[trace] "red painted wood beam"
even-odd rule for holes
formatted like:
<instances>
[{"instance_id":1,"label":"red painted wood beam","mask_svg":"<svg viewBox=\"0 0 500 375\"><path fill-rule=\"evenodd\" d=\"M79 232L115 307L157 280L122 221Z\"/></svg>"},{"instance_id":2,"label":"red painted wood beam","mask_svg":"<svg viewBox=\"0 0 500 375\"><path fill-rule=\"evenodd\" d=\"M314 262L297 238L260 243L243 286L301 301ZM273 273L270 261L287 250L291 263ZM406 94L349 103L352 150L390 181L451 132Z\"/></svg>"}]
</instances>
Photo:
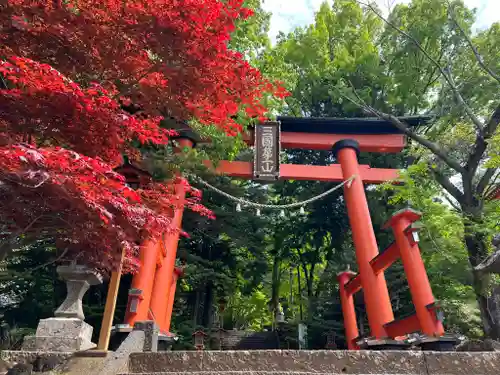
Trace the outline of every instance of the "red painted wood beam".
<instances>
[{"instance_id":1,"label":"red painted wood beam","mask_svg":"<svg viewBox=\"0 0 500 375\"><path fill-rule=\"evenodd\" d=\"M359 143L361 151L366 152L391 153L397 153L402 151L405 146L405 137L401 134L381 134L377 135L357 134L324 134L310 133L288 132L281 132L281 144L283 149L299 149L322 150L330 150L335 143L344 139L354 139ZM244 136L245 141L250 145L254 143L252 133Z\"/></svg>"},{"instance_id":2,"label":"red painted wood beam","mask_svg":"<svg viewBox=\"0 0 500 375\"><path fill-rule=\"evenodd\" d=\"M356 293L362 289L361 284L361 279L359 274L352 278L351 279L345 286L346 293L349 295L352 295Z\"/></svg>"},{"instance_id":3,"label":"red painted wood beam","mask_svg":"<svg viewBox=\"0 0 500 375\"><path fill-rule=\"evenodd\" d=\"M396 261L397 261L400 255L399 250L395 242L393 242L386 250L374 258L372 260L370 263L375 273L378 274L384 271L389 267Z\"/></svg>"},{"instance_id":4,"label":"red painted wood beam","mask_svg":"<svg viewBox=\"0 0 500 375\"><path fill-rule=\"evenodd\" d=\"M407 335L411 333L418 332L422 332L421 325L416 314L407 317L399 320L395 320L389 323L384 326L389 337L395 338L395 337ZM427 313L431 316L433 323L435 327L434 336L442 336L444 332L442 324L442 318L439 313L439 307L434 303L433 303L426 306Z\"/></svg>"},{"instance_id":5,"label":"red painted wood beam","mask_svg":"<svg viewBox=\"0 0 500 375\"><path fill-rule=\"evenodd\" d=\"M384 271L394 263L399 257L399 251L394 241L385 251L381 253L370 261L370 263L376 274ZM354 294L361 290L361 279L359 274L357 274L345 285L345 289L348 295Z\"/></svg>"},{"instance_id":6,"label":"red painted wood beam","mask_svg":"<svg viewBox=\"0 0 500 375\"><path fill-rule=\"evenodd\" d=\"M388 336L392 338L398 337L400 336L404 336L408 334L416 332L420 332L421 330L420 324L416 314L407 317L399 320L395 320L385 325L384 327Z\"/></svg>"},{"instance_id":7,"label":"red painted wood beam","mask_svg":"<svg viewBox=\"0 0 500 375\"><path fill-rule=\"evenodd\" d=\"M422 328L416 313L405 318L392 321L388 323L384 326L386 332L388 336L393 338L395 337L407 335L414 332L422 332ZM434 324L434 336L442 336L444 333L441 314L439 312L439 307L434 302L426 306L427 312L431 317Z\"/></svg>"},{"instance_id":8,"label":"red painted wood beam","mask_svg":"<svg viewBox=\"0 0 500 375\"><path fill-rule=\"evenodd\" d=\"M311 180L327 182L342 182L344 179L340 165L336 164L325 166L302 165L294 164L282 164L280 167L280 180ZM370 184L378 184L398 179L399 171L395 169L372 168L367 165L360 165L359 168L361 177L364 182ZM216 169L217 173L240 178L251 179L253 176L253 165L251 162L235 161L231 162L227 161L221 161ZM350 176L346 176L348 179Z\"/></svg>"}]
</instances>

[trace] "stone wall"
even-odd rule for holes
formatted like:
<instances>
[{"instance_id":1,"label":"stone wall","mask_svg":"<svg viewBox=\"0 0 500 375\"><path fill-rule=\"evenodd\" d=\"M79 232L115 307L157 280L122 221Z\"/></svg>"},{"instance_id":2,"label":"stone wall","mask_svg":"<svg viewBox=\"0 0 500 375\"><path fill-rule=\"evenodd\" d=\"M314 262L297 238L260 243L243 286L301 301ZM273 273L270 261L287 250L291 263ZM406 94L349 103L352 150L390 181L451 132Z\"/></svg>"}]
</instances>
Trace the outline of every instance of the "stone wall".
<instances>
[{"instance_id":1,"label":"stone wall","mask_svg":"<svg viewBox=\"0 0 500 375\"><path fill-rule=\"evenodd\" d=\"M47 361L53 362L58 365L66 363L74 354L70 352L52 352L48 353L43 351L15 351L5 350L0 352L0 359L10 363L16 363L31 364L35 362L38 357L43 358Z\"/></svg>"},{"instance_id":2,"label":"stone wall","mask_svg":"<svg viewBox=\"0 0 500 375\"><path fill-rule=\"evenodd\" d=\"M208 374L250 373L255 374L260 372L270 374L302 373L335 374L377 374L432 375L500 375L500 353L496 352L486 353L463 353L451 352L447 353L400 351L389 352L359 351L293 351L269 350L267 351L224 351L182 352L134 353L130 356L129 365L129 374L148 374L155 373L164 374L201 372Z\"/></svg>"}]
</instances>

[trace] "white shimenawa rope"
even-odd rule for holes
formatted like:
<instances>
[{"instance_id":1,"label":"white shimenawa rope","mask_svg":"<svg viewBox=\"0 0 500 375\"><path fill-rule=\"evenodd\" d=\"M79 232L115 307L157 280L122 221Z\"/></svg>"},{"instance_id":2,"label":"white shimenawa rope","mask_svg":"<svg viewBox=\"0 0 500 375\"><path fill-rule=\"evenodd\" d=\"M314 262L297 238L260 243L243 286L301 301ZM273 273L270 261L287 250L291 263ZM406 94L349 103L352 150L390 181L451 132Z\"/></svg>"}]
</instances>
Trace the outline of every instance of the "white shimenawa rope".
<instances>
[{"instance_id":1,"label":"white shimenawa rope","mask_svg":"<svg viewBox=\"0 0 500 375\"><path fill-rule=\"evenodd\" d=\"M221 190L203 180L197 176L193 176L201 183L212 190L223 196L244 206L252 207L260 209L288 209L298 207L302 207L310 203L320 199L330 194L339 189L345 185L350 186L352 182L358 175L354 175L349 178L333 188L326 191L316 196L303 201L289 204L278 205L272 204L265 204L253 202L240 198L232 196L232 195Z\"/></svg>"}]
</instances>

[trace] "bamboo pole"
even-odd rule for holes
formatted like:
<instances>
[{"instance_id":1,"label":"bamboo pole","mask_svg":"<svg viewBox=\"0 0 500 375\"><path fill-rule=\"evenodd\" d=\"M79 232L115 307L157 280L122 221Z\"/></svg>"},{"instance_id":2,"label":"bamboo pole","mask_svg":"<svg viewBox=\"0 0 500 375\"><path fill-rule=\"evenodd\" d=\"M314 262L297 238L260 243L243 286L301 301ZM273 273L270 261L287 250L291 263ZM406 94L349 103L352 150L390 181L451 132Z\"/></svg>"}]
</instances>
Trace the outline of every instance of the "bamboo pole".
<instances>
[{"instance_id":1,"label":"bamboo pole","mask_svg":"<svg viewBox=\"0 0 500 375\"><path fill-rule=\"evenodd\" d=\"M119 264L117 269L112 272L110 280L102 322L100 332L98 344L96 350L107 351L109 346L111 332L116 305L117 298L121 277L125 252L123 249L121 256Z\"/></svg>"}]
</instances>

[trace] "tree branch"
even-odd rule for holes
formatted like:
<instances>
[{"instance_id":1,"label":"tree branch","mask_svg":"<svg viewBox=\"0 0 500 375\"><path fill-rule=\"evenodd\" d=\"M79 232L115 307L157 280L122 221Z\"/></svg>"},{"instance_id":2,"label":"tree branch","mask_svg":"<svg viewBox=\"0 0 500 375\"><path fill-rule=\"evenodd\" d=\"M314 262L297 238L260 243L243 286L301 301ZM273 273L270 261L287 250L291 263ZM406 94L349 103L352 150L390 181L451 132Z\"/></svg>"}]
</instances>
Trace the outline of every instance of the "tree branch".
<instances>
[{"instance_id":1,"label":"tree branch","mask_svg":"<svg viewBox=\"0 0 500 375\"><path fill-rule=\"evenodd\" d=\"M495 174L498 170L498 168L490 168L485 171L485 172L478 183L477 187L476 188L476 194L480 196L482 196L489 184L491 180L494 176Z\"/></svg>"},{"instance_id":2,"label":"tree branch","mask_svg":"<svg viewBox=\"0 0 500 375\"><path fill-rule=\"evenodd\" d=\"M465 173L465 169L457 161L450 158L446 152L437 144L414 132L396 117L378 110L369 105L358 95L351 82L349 82L352 88L353 92L357 99L357 101L346 95L340 94L345 98L365 110L380 118L390 122L398 129L406 135L428 149L451 168L460 173Z\"/></svg>"},{"instance_id":3,"label":"tree branch","mask_svg":"<svg viewBox=\"0 0 500 375\"><path fill-rule=\"evenodd\" d=\"M467 112L467 107L465 103L465 102L460 103L459 99L459 104L461 104L466 109L466 113L468 114L472 121L477 131L478 137L478 138L482 138L483 136L484 128L484 124L475 117L474 118L476 119L472 119L471 115ZM445 71L447 71L448 75L449 81L455 87L458 93L458 89L454 80L451 61L448 60L448 65Z\"/></svg>"},{"instance_id":4,"label":"tree branch","mask_svg":"<svg viewBox=\"0 0 500 375\"><path fill-rule=\"evenodd\" d=\"M497 129L500 122L500 104L495 110L486 125L482 133L477 134L476 139L475 146L467 161L465 168L468 172L474 174L476 171L479 164L483 157L488 145L488 140L493 136Z\"/></svg>"},{"instance_id":5,"label":"tree branch","mask_svg":"<svg viewBox=\"0 0 500 375\"><path fill-rule=\"evenodd\" d=\"M422 46L418 41L418 40L408 33L398 27L393 23L380 14L371 4L358 0L355 1L360 4L367 7L381 19L385 23L412 42L424 55L439 71L450 87L459 103L464 109L470 119L475 125L478 128L482 128L483 125L473 112L471 108L467 104L456 86L450 76L445 70Z\"/></svg>"},{"instance_id":6,"label":"tree branch","mask_svg":"<svg viewBox=\"0 0 500 375\"><path fill-rule=\"evenodd\" d=\"M41 215L39 216L38 216L33 220L25 227L17 231L8 238L4 243L0 245L0 261L4 261L8 253L11 249L6 247L12 244L17 237L23 233L27 231L40 219L45 215Z\"/></svg>"},{"instance_id":7,"label":"tree branch","mask_svg":"<svg viewBox=\"0 0 500 375\"><path fill-rule=\"evenodd\" d=\"M384 119L388 120L396 127L400 130L404 132L407 136L420 144L428 149L451 168L460 173L464 172L464 168L457 161L450 158L446 152L437 144L418 134L414 132L406 125L402 122L396 117L392 115L388 114L383 114L385 115Z\"/></svg>"},{"instance_id":8,"label":"tree branch","mask_svg":"<svg viewBox=\"0 0 500 375\"><path fill-rule=\"evenodd\" d=\"M500 76L497 74L486 65L482 56L477 49L470 38L454 16L454 10L450 7L449 12L450 18L457 27L469 46L473 52L477 61L480 66L488 75L499 83L500 83Z\"/></svg>"},{"instance_id":9,"label":"tree branch","mask_svg":"<svg viewBox=\"0 0 500 375\"><path fill-rule=\"evenodd\" d=\"M487 143L484 138L479 134L478 134L472 151L469 155L468 159L466 163L465 168L468 174L474 175L477 169L487 147Z\"/></svg>"},{"instance_id":10,"label":"tree branch","mask_svg":"<svg viewBox=\"0 0 500 375\"><path fill-rule=\"evenodd\" d=\"M30 269L23 272L19 274L14 276L14 278L18 278L24 275L29 275L38 270L58 262L63 259L66 254L68 253L69 249L70 248L66 248L58 257L43 264Z\"/></svg>"},{"instance_id":11,"label":"tree branch","mask_svg":"<svg viewBox=\"0 0 500 375\"><path fill-rule=\"evenodd\" d=\"M484 139L488 139L494 135L500 123L500 104L499 104L494 111L486 125L484 133Z\"/></svg>"},{"instance_id":12,"label":"tree branch","mask_svg":"<svg viewBox=\"0 0 500 375\"><path fill-rule=\"evenodd\" d=\"M449 196L444 195L444 197L449 204L458 212L461 212L460 206L459 208L455 203L455 202L452 201Z\"/></svg>"},{"instance_id":13,"label":"tree branch","mask_svg":"<svg viewBox=\"0 0 500 375\"><path fill-rule=\"evenodd\" d=\"M454 199L461 204L465 203L464 195L449 179L449 178L444 175L438 170L437 169L432 167L433 166L429 166L430 169L434 176L436 180Z\"/></svg>"}]
</instances>

